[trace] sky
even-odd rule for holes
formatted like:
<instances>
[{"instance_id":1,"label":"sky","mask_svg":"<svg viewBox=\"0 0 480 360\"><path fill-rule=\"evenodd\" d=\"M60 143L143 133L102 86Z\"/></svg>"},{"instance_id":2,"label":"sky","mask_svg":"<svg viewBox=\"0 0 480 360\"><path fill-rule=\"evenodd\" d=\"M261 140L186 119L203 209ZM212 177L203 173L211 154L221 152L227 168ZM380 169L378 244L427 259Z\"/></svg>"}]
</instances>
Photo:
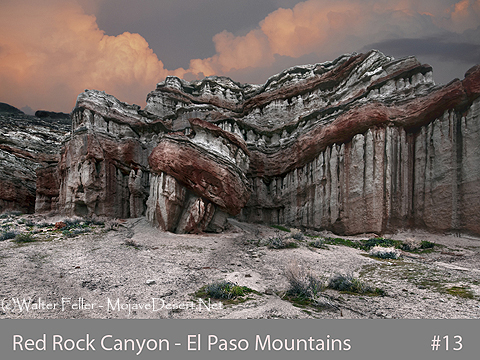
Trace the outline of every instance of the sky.
<instances>
[{"instance_id":1,"label":"sky","mask_svg":"<svg viewBox=\"0 0 480 360\"><path fill-rule=\"evenodd\" d=\"M422 62L434 66L434 80L440 85L456 78L463 78L467 69L480 62L480 0L181 0L0 0L0 101L28 111L40 109L69 112L74 108L77 95L86 89L102 90L125 102L137 104L144 107L147 94L169 74L190 80L212 75L228 76L241 83L263 83L269 77L291 66L332 60L345 53L364 52L374 48L396 58L414 55Z\"/></svg>"}]
</instances>

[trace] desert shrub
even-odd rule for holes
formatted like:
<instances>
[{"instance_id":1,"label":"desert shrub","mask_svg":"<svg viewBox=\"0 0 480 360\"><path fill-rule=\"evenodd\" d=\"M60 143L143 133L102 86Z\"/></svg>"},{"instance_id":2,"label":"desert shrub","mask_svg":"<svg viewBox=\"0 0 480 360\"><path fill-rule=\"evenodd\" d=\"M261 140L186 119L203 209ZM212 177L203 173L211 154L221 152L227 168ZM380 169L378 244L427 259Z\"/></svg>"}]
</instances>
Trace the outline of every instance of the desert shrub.
<instances>
[{"instance_id":1,"label":"desert shrub","mask_svg":"<svg viewBox=\"0 0 480 360\"><path fill-rule=\"evenodd\" d=\"M325 240L320 238L318 239L316 239L316 240L309 243L309 246L313 247L318 248L326 249L328 247L325 244Z\"/></svg>"},{"instance_id":2,"label":"desert shrub","mask_svg":"<svg viewBox=\"0 0 480 360\"><path fill-rule=\"evenodd\" d=\"M298 265L298 263L294 261L288 265L286 269L285 274L289 283L289 287L287 291L287 295L288 295L300 298L305 298L312 299L318 296L325 288L325 282L320 278L314 275L311 271L307 270L302 266Z\"/></svg>"},{"instance_id":3,"label":"desert shrub","mask_svg":"<svg viewBox=\"0 0 480 360\"><path fill-rule=\"evenodd\" d=\"M19 216L24 214L20 211L8 211L0 215L0 219L5 219L10 217L14 217Z\"/></svg>"},{"instance_id":4,"label":"desert shrub","mask_svg":"<svg viewBox=\"0 0 480 360\"><path fill-rule=\"evenodd\" d=\"M37 228L40 228L53 227L56 225L51 223L45 222L41 222L37 224L36 223Z\"/></svg>"},{"instance_id":5,"label":"desert shrub","mask_svg":"<svg viewBox=\"0 0 480 360\"><path fill-rule=\"evenodd\" d=\"M406 238L408 239L404 240L402 246L401 245L402 250L408 251L412 251L416 250L421 247L421 242L418 240L410 238Z\"/></svg>"},{"instance_id":6,"label":"desert shrub","mask_svg":"<svg viewBox=\"0 0 480 360\"><path fill-rule=\"evenodd\" d=\"M435 245L435 243L428 241L421 241L420 248L423 249L430 249L434 247Z\"/></svg>"},{"instance_id":7,"label":"desert shrub","mask_svg":"<svg viewBox=\"0 0 480 360\"><path fill-rule=\"evenodd\" d=\"M78 228L80 229L75 229L71 231L71 232L73 236L82 234L91 232L92 230L89 228Z\"/></svg>"},{"instance_id":8,"label":"desert shrub","mask_svg":"<svg viewBox=\"0 0 480 360\"><path fill-rule=\"evenodd\" d=\"M296 248L299 246L295 241L290 241L280 238L270 238L267 245L270 248L277 249Z\"/></svg>"},{"instance_id":9,"label":"desert shrub","mask_svg":"<svg viewBox=\"0 0 480 360\"><path fill-rule=\"evenodd\" d=\"M12 231L6 231L1 233L0 234L0 241L3 241L15 238L17 234L18 233L16 233Z\"/></svg>"},{"instance_id":10,"label":"desert shrub","mask_svg":"<svg viewBox=\"0 0 480 360\"><path fill-rule=\"evenodd\" d=\"M357 241L353 241L348 239L336 238L326 237L328 238L325 238L325 244L340 245L355 248L362 249L363 247L362 243L361 243Z\"/></svg>"},{"instance_id":11,"label":"desert shrub","mask_svg":"<svg viewBox=\"0 0 480 360\"><path fill-rule=\"evenodd\" d=\"M21 234L17 234L14 239L13 241L17 243L25 243L32 242L36 241L35 237L32 234L28 233L23 233Z\"/></svg>"},{"instance_id":12,"label":"desert shrub","mask_svg":"<svg viewBox=\"0 0 480 360\"><path fill-rule=\"evenodd\" d=\"M66 226L68 229L73 228L80 226L83 221L82 219L66 219L63 221L66 225Z\"/></svg>"},{"instance_id":13,"label":"desert shrub","mask_svg":"<svg viewBox=\"0 0 480 360\"><path fill-rule=\"evenodd\" d=\"M363 294L380 295L384 295L385 293L384 291L378 288L374 288L364 283L358 279L354 278L352 274L336 274L329 280L328 285L329 288L349 293Z\"/></svg>"},{"instance_id":14,"label":"desert shrub","mask_svg":"<svg viewBox=\"0 0 480 360\"><path fill-rule=\"evenodd\" d=\"M207 285L203 288L201 292L205 294L206 296L217 299L223 299L225 300L234 299L238 297L241 297L252 291L251 289L245 286L240 286L234 283L223 280L224 281L217 282Z\"/></svg>"},{"instance_id":15,"label":"desert shrub","mask_svg":"<svg viewBox=\"0 0 480 360\"><path fill-rule=\"evenodd\" d=\"M400 256L400 252L399 250L394 248L395 247L387 247L375 246L370 250L369 254L376 257L384 259L398 259Z\"/></svg>"},{"instance_id":16,"label":"desert shrub","mask_svg":"<svg viewBox=\"0 0 480 360\"><path fill-rule=\"evenodd\" d=\"M302 241L304 238L304 236L301 230L291 228L293 229L290 229L291 238L296 239L294 240Z\"/></svg>"},{"instance_id":17,"label":"desert shrub","mask_svg":"<svg viewBox=\"0 0 480 360\"><path fill-rule=\"evenodd\" d=\"M402 242L400 241L388 239L378 237L376 238L372 238L367 240L363 242L365 250L368 250L376 246L391 247L400 247L402 246Z\"/></svg>"}]
</instances>

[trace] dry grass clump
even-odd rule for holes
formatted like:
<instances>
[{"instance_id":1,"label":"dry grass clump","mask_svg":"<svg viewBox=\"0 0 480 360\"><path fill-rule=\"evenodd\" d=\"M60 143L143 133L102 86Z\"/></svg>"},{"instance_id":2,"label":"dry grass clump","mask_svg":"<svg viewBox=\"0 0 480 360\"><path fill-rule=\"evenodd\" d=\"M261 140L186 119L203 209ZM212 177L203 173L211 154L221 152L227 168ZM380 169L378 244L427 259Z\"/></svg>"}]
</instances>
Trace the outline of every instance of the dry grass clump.
<instances>
[{"instance_id":1,"label":"dry grass clump","mask_svg":"<svg viewBox=\"0 0 480 360\"><path fill-rule=\"evenodd\" d=\"M374 246L369 252L370 255L373 256L384 259L397 259L399 258L401 254L400 250L397 249L393 247Z\"/></svg>"},{"instance_id":2,"label":"dry grass clump","mask_svg":"<svg viewBox=\"0 0 480 360\"><path fill-rule=\"evenodd\" d=\"M14 242L19 243L25 243L37 241L37 240L32 234L28 233L19 233L21 234L17 234L13 240Z\"/></svg>"},{"instance_id":3,"label":"dry grass clump","mask_svg":"<svg viewBox=\"0 0 480 360\"><path fill-rule=\"evenodd\" d=\"M328 283L328 287L332 289L348 293L354 294L377 295L381 296L385 295L385 291L381 289L372 287L364 283L355 277L351 274L337 274L330 278Z\"/></svg>"},{"instance_id":4,"label":"dry grass clump","mask_svg":"<svg viewBox=\"0 0 480 360\"><path fill-rule=\"evenodd\" d=\"M287 295L302 298L315 299L325 288L325 283L323 279L316 276L309 270L305 269L305 267L298 264L297 261L293 261L286 267L285 274L290 285L287 291Z\"/></svg>"}]
</instances>

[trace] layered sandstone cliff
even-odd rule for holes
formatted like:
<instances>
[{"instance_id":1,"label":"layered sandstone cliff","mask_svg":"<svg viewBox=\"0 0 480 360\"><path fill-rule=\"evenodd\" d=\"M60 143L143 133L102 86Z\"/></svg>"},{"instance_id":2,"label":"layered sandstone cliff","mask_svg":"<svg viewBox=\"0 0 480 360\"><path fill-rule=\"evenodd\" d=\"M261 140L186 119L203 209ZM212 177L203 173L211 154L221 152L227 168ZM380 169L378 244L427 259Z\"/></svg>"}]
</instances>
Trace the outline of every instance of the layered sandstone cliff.
<instances>
[{"instance_id":1,"label":"layered sandstone cliff","mask_svg":"<svg viewBox=\"0 0 480 360\"><path fill-rule=\"evenodd\" d=\"M123 103L103 92L87 91L80 95L72 115L72 135L65 144L57 170L59 182L58 208L70 214L124 217L145 215L155 225L171 232L220 231L227 215L237 215L244 220L331 230L343 234L371 232L381 233L401 228L422 228L432 231L457 231L480 234L480 123L479 117L480 67L471 68L463 81L455 80L444 86L434 85L431 66L421 64L413 57L396 60L377 51L364 54L344 55L331 62L294 67L270 78L262 85L239 84L225 77L210 77L192 83L170 76L148 95L145 109Z\"/></svg>"},{"instance_id":2,"label":"layered sandstone cliff","mask_svg":"<svg viewBox=\"0 0 480 360\"><path fill-rule=\"evenodd\" d=\"M41 211L51 211L50 200L58 198L58 185L55 177L44 176L45 173L51 173L50 169L56 169L63 138L70 130L70 118L64 114L57 114L55 118L51 117L49 113L44 112L43 117L30 116L15 108L6 104L0 103L0 213L7 211L17 211L33 213L35 209L36 199Z\"/></svg>"}]
</instances>

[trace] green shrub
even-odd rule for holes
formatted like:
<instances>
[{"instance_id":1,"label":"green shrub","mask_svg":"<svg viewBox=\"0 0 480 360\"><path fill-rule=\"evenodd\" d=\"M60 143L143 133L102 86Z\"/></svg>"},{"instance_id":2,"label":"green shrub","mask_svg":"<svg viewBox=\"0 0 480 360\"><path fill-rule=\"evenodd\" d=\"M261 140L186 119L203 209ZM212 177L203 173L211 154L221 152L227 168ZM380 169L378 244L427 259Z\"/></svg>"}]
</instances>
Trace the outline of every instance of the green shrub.
<instances>
[{"instance_id":1,"label":"green shrub","mask_svg":"<svg viewBox=\"0 0 480 360\"><path fill-rule=\"evenodd\" d=\"M2 232L0 235L0 241L4 241L10 239L12 239L16 237L17 233L16 233L12 231L5 231L7 232Z\"/></svg>"},{"instance_id":2,"label":"green shrub","mask_svg":"<svg viewBox=\"0 0 480 360\"><path fill-rule=\"evenodd\" d=\"M289 287L287 291L287 295L299 298L312 299L316 298L320 292L324 291L325 287L325 283L322 279L315 276L312 272L307 270L302 266L298 265L295 261L288 265L286 269L285 274L289 283Z\"/></svg>"},{"instance_id":3,"label":"green shrub","mask_svg":"<svg viewBox=\"0 0 480 360\"><path fill-rule=\"evenodd\" d=\"M434 248L435 244L435 243L428 241L421 241L420 248L423 249L429 249Z\"/></svg>"},{"instance_id":4,"label":"green shrub","mask_svg":"<svg viewBox=\"0 0 480 360\"><path fill-rule=\"evenodd\" d=\"M295 241L291 241L285 240L281 238L270 238L267 245L270 248L277 249L296 248L300 247L299 246Z\"/></svg>"},{"instance_id":5,"label":"green shrub","mask_svg":"<svg viewBox=\"0 0 480 360\"><path fill-rule=\"evenodd\" d=\"M4 219L6 218L13 217L22 215L24 214L20 211L8 211L0 215L0 219Z\"/></svg>"},{"instance_id":6,"label":"green shrub","mask_svg":"<svg viewBox=\"0 0 480 360\"><path fill-rule=\"evenodd\" d=\"M290 232L290 229L287 228L283 226L279 225L271 225L271 227L275 228L282 231L289 232Z\"/></svg>"},{"instance_id":7,"label":"green shrub","mask_svg":"<svg viewBox=\"0 0 480 360\"><path fill-rule=\"evenodd\" d=\"M56 225L54 224L45 222L41 222L36 225L38 229L39 228L53 227Z\"/></svg>"},{"instance_id":8,"label":"green shrub","mask_svg":"<svg viewBox=\"0 0 480 360\"><path fill-rule=\"evenodd\" d=\"M323 239L316 239L316 240L309 243L308 245L312 247L325 249L329 248L325 245L325 240Z\"/></svg>"},{"instance_id":9,"label":"green shrub","mask_svg":"<svg viewBox=\"0 0 480 360\"><path fill-rule=\"evenodd\" d=\"M198 295L202 297L202 295L216 299L222 299L227 300L234 299L238 297L242 297L248 293L253 292L253 290L245 286L240 286L234 283L223 280L224 281L217 282L207 285L199 291Z\"/></svg>"},{"instance_id":10,"label":"green shrub","mask_svg":"<svg viewBox=\"0 0 480 360\"><path fill-rule=\"evenodd\" d=\"M403 246L403 242L398 240L387 239L379 237L375 238L372 238L365 241L362 241L364 250L369 250L374 247L376 246L389 247L401 248Z\"/></svg>"},{"instance_id":11,"label":"green shrub","mask_svg":"<svg viewBox=\"0 0 480 360\"><path fill-rule=\"evenodd\" d=\"M369 254L376 257L384 259L398 259L400 256L400 252L399 250L394 248L395 247L389 247L375 246L370 250Z\"/></svg>"},{"instance_id":12,"label":"green shrub","mask_svg":"<svg viewBox=\"0 0 480 360\"><path fill-rule=\"evenodd\" d=\"M14 239L13 241L17 243L25 243L32 242L36 241L35 237L32 234L28 233L23 233L21 234L17 234Z\"/></svg>"},{"instance_id":13,"label":"green shrub","mask_svg":"<svg viewBox=\"0 0 480 360\"><path fill-rule=\"evenodd\" d=\"M385 295L385 292L381 289L377 288L373 288L370 286L353 277L353 275L349 274L336 274L329 280L328 287L332 289L348 293L378 295Z\"/></svg>"}]
</instances>

